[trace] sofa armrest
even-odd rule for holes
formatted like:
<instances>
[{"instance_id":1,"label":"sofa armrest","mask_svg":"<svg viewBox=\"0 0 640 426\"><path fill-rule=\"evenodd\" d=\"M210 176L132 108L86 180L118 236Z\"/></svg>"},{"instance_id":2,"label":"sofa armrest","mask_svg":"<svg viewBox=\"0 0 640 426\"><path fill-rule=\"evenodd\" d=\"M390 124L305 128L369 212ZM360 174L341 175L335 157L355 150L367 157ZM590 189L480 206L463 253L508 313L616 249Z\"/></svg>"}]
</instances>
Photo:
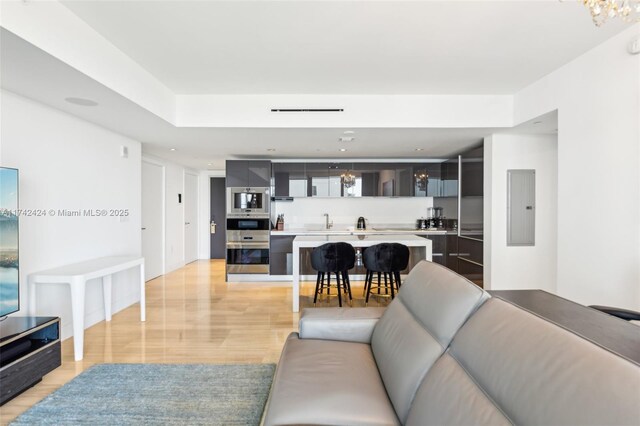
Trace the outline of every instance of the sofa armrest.
<instances>
[{"instance_id":1,"label":"sofa armrest","mask_svg":"<svg viewBox=\"0 0 640 426\"><path fill-rule=\"evenodd\" d=\"M386 308L382 307L369 307L365 308L308 308L303 310L299 323L299 335L301 339L309 339L332 340L365 343L370 343L372 334L375 326L377 322L384 312Z\"/></svg>"}]
</instances>

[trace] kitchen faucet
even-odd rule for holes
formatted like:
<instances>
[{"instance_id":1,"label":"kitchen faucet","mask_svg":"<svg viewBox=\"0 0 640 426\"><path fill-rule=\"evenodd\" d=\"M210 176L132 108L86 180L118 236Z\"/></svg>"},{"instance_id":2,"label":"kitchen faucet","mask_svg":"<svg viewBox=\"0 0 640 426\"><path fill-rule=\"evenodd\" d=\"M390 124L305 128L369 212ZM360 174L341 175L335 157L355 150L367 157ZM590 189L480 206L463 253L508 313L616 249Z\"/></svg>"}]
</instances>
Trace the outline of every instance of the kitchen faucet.
<instances>
[{"instance_id":1,"label":"kitchen faucet","mask_svg":"<svg viewBox=\"0 0 640 426\"><path fill-rule=\"evenodd\" d=\"M329 214L327 213L322 214L325 216L325 229L330 229L333 225L333 221L329 221Z\"/></svg>"}]
</instances>

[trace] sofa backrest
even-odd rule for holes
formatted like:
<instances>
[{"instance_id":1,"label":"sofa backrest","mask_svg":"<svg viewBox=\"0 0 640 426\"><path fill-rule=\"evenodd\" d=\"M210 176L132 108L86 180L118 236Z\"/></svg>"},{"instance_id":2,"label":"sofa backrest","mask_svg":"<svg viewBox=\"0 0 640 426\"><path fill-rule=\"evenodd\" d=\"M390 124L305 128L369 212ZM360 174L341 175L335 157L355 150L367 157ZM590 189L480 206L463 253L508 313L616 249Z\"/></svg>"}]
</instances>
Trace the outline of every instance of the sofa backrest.
<instances>
[{"instance_id":1,"label":"sofa backrest","mask_svg":"<svg viewBox=\"0 0 640 426\"><path fill-rule=\"evenodd\" d=\"M390 304L374 329L371 346L381 376L388 394L400 421L404 423L411 404L419 385L427 372L449 345L456 332L466 320L490 295L466 279L435 263L424 261L414 267L404 282L398 295Z\"/></svg>"},{"instance_id":2,"label":"sofa backrest","mask_svg":"<svg viewBox=\"0 0 640 426\"><path fill-rule=\"evenodd\" d=\"M640 366L544 319L500 299L492 298L479 308L456 335L448 351L439 359L426 376L417 393L407 419L406 425L477 424L620 425L640 423Z\"/></svg>"}]
</instances>

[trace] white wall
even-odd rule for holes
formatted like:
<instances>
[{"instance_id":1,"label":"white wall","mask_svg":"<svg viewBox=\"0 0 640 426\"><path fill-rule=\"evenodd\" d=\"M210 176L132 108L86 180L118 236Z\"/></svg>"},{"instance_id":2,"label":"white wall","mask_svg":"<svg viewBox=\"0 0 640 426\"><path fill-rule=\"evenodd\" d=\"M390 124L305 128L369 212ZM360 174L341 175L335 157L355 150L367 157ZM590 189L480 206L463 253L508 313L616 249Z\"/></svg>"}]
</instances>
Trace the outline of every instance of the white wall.
<instances>
[{"instance_id":1,"label":"white wall","mask_svg":"<svg viewBox=\"0 0 640 426\"><path fill-rule=\"evenodd\" d=\"M310 198L296 198L291 202L280 201L275 203L275 210L272 214L273 219L278 214L284 214L286 227L294 228L306 225L324 225L325 221L323 214L328 213L334 224L334 228L341 227L356 226L357 218L363 215L368 221L370 227L393 224L397 225L414 226L418 218L427 217L426 208L433 206L433 197L422 198L406 197L389 198L384 197L332 198Z\"/></svg>"},{"instance_id":2,"label":"white wall","mask_svg":"<svg viewBox=\"0 0 640 426\"><path fill-rule=\"evenodd\" d=\"M484 285L486 289L542 289L556 294L557 248L557 137L553 135L533 135L495 134L485 140L484 150L485 154L484 170L485 184L485 228ZM507 173L508 169L535 169L535 246L507 246Z\"/></svg>"},{"instance_id":3,"label":"white wall","mask_svg":"<svg viewBox=\"0 0 640 426\"><path fill-rule=\"evenodd\" d=\"M26 316L29 298L26 275L33 272L97 257L113 255L141 255L141 147L140 143L56 110L5 91L1 91L1 134L0 157L3 166L20 168L20 208L54 210L56 214L44 217L24 216L20 217L20 246L21 314ZM37 314L62 317L62 338L72 336L71 308L69 290L62 285L39 285L37 292ZM139 274L132 270L117 274L113 281L113 313L139 301ZM104 318L102 289L98 282L89 282L87 287L85 325L89 327ZM130 218L123 223L114 217L61 217L56 213L60 209L129 209ZM128 158L120 158L120 148L123 144L129 151Z\"/></svg>"},{"instance_id":4,"label":"white wall","mask_svg":"<svg viewBox=\"0 0 640 426\"><path fill-rule=\"evenodd\" d=\"M626 49L629 41L640 34L640 23L628 29L516 94L514 102L515 120L518 124L557 108L559 119L558 152L558 269L557 286L558 294L585 304L600 304L640 309L640 55L630 55Z\"/></svg>"}]
</instances>

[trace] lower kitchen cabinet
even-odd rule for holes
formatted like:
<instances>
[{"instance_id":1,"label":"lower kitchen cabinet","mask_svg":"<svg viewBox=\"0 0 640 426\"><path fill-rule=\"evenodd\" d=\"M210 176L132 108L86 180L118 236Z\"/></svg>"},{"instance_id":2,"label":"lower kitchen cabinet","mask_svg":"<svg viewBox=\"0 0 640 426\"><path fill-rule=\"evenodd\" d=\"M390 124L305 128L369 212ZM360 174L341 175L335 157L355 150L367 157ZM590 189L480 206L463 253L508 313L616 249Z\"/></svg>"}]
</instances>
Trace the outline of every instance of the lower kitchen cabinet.
<instances>
[{"instance_id":1,"label":"lower kitchen cabinet","mask_svg":"<svg viewBox=\"0 0 640 426\"><path fill-rule=\"evenodd\" d=\"M458 236L454 234L455 235L446 235L446 255L445 266L455 272L458 272Z\"/></svg>"},{"instance_id":2,"label":"lower kitchen cabinet","mask_svg":"<svg viewBox=\"0 0 640 426\"><path fill-rule=\"evenodd\" d=\"M483 241L479 239L462 236L458 238L458 273L462 275L479 286L483 288Z\"/></svg>"},{"instance_id":3,"label":"lower kitchen cabinet","mask_svg":"<svg viewBox=\"0 0 640 426\"><path fill-rule=\"evenodd\" d=\"M272 236L270 238L270 275L289 275L292 273L291 269L292 255L292 246L295 236Z\"/></svg>"},{"instance_id":4,"label":"lower kitchen cabinet","mask_svg":"<svg viewBox=\"0 0 640 426\"><path fill-rule=\"evenodd\" d=\"M447 235L429 235L423 237L432 241L432 261L447 267L446 257L447 249Z\"/></svg>"}]
</instances>

